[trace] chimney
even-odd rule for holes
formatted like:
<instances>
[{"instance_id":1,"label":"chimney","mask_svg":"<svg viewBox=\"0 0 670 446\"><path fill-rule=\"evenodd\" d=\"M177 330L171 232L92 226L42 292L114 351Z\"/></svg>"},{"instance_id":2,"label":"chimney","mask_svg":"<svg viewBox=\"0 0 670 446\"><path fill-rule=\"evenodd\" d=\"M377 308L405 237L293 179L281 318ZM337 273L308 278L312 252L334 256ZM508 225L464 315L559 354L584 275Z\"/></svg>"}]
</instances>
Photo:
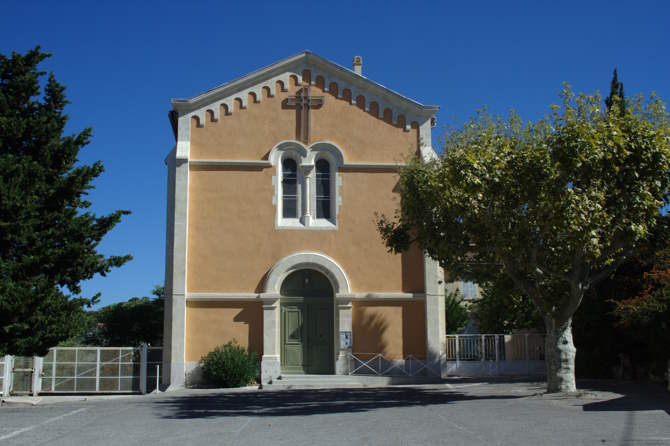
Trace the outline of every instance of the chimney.
<instances>
[{"instance_id":1,"label":"chimney","mask_svg":"<svg viewBox=\"0 0 670 446\"><path fill-rule=\"evenodd\" d=\"M362 76L362 57L360 56L354 56L353 63L353 71L357 74Z\"/></svg>"}]
</instances>

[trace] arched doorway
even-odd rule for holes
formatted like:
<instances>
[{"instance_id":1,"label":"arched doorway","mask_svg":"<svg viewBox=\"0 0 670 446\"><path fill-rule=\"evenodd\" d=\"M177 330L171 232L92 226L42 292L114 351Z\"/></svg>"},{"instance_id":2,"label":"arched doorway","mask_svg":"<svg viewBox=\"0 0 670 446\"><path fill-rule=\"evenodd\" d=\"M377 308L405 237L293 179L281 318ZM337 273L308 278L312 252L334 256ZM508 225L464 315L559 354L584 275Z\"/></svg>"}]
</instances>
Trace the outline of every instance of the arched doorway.
<instances>
[{"instance_id":1,"label":"arched doorway","mask_svg":"<svg viewBox=\"0 0 670 446\"><path fill-rule=\"evenodd\" d=\"M333 288L329 280L324 274L312 269L302 269L291 273L283 280L280 288L281 326L281 367L282 373L289 373L326 374L333 373L333 342L334 336L333 332L334 318Z\"/></svg>"}]
</instances>

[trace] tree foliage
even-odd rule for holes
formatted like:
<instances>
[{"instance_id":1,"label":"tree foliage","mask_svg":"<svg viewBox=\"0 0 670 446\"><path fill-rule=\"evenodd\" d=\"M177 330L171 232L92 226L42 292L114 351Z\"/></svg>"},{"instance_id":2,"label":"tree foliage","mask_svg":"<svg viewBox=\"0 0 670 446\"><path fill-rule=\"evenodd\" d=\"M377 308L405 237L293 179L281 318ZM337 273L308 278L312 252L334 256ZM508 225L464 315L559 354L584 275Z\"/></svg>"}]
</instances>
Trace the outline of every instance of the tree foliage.
<instances>
[{"instance_id":1,"label":"tree foliage","mask_svg":"<svg viewBox=\"0 0 670 446\"><path fill-rule=\"evenodd\" d=\"M519 291L508 276L502 274L492 280L480 285L482 292L481 299L473 303L471 310L474 317L477 321L479 331L483 333L509 333L523 330L536 332L544 330L541 316L530 300Z\"/></svg>"},{"instance_id":2,"label":"tree foliage","mask_svg":"<svg viewBox=\"0 0 670 446\"><path fill-rule=\"evenodd\" d=\"M134 297L125 302L114 304L104 307L97 311L95 316L97 337L99 340L98 345L120 346L135 346L141 343L148 343L152 345L161 345L163 337L163 316L164 308L163 287L159 286L152 291L155 298L145 297Z\"/></svg>"},{"instance_id":3,"label":"tree foliage","mask_svg":"<svg viewBox=\"0 0 670 446\"><path fill-rule=\"evenodd\" d=\"M614 275L604 280L589 292L575 318L575 341L581 352L577 362L577 372L582 376L604 378L614 377L662 380L670 354L670 345L665 341L670 335L670 310L667 305L668 285L666 278L670 266L668 252L670 245L668 237L668 214L661 216L650 238L629 258L619 267Z\"/></svg>"},{"instance_id":4,"label":"tree foliage","mask_svg":"<svg viewBox=\"0 0 670 446\"><path fill-rule=\"evenodd\" d=\"M452 292L445 292L445 301L446 329L448 334L457 334L461 333L468 323L470 319L470 313L463 303L463 298L460 292L457 290Z\"/></svg>"},{"instance_id":5,"label":"tree foliage","mask_svg":"<svg viewBox=\"0 0 670 446\"><path fill-rule=\"evenodd\" d=\"M52 73L47 76L43 93L40 84L46 73L38 69L38 65L49 56L37 47L24 55L13 53L10 57L0 56L0 351L20 355L45 354L48 348L67 338L76 328L76 317L82 306L89 305L97 299L81 297L80 281L104 274L130 260L130 256L104 256L97 251L98 243L120 220L127 211L117 211L105 216L97 216L87 210L92 204L85 199L94 179L103 172L103 164L81 165L77 158L79 151L90 142L91 129L87 128L78 134L63 135L67 119L64 110L68 102L65 97L65 87L58 83Z\"/></svg>"},{"instance_id":6,"label":"tree foliage","mask_svg":"<svg viewBox=\"0 0 670 446\"><path fill-rule=\"evenodd\" d=\"M608 110L604 110L600 95L576 95L567 86L561 94L562 104L553 106L551 115L534 123L525 123L514 113L506 120L480 112L461 129L446 132L444 140L444 153L441 158L427 163L413 161L400 175L401 212L394 217L382 216L378 222L378 228L388 247L395 251L405 250L413 239L446 269L455 275L482 283L504 273L523 294L529 297L542 316L547 334L546 353L549 391L574 391L574 350L571 331L572 318L587 290L610 275L648 236L656 224L660 208L668 202L670 158L670 127L664 104L654 95L645 103L641 97L634 98L622 109L616 97Z\"/></svg>"},{"instance_id":7,"label":"tree foliage","mask_svg":"<svg viewBox=\"0 0 670 446\"><path fill-rule=\"evenodd\" d=\"M145 296L131 298L127 301L113 304L103 307L95 311L83 311L78 320L78 329L76 334L59 345L63 346L80 346L84 345L101 346L136 346L142 343L147 343L155 346L162 345L163 335L163 317L164 307L163 286L156 286L152 291L153 298Z\"/></svg>"},{"instance_id":8,"label":"tree foliage","mask_svg":"<svg viewBox=\"0 0 670 446\"><path fill-rule=\"evenodd\" d=\"M637 274L634 278L635 287L621 299L611 299L615 306L614 313L617 317L620 324L625 326L642 325L647 324L653 320L659 315L670 311L670 245L666 240L652 249L645 249L637 256L632 259L631 266L635 267Z\"/></svg>"}]
</instances>

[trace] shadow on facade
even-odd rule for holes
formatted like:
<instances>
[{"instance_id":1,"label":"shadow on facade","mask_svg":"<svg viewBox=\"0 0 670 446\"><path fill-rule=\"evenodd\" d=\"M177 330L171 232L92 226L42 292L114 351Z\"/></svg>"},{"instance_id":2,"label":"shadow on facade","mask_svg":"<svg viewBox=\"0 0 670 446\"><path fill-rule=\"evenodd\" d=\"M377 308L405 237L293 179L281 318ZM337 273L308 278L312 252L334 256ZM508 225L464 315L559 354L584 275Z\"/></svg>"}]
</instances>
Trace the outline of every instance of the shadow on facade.
<instances>
[{"instance_id":1,"label":"shadow on facade","mask_svg":"<svg viewBox=\"0 0 670 446\"><path fill-rule=\"evenodd\" d=\"M261 356L263 351L263 331L262 308L262 304L257 302L250 302L243 305L239 312L234 316L233 321L239 323L244 323L247 327L247 340L246 344L248 349L257 353Z\"/></svg>"},{"instance_id":2,"label":"shadow on facade","mask_svg":"<svg viewBox=\"0 0 670 446\"><path fill-rule=\"evenodd\" d=\"M288 390L240 393L217 394L177 397L155 402L164 419L200 419L247 416L301 416L334 413L357 413L386 408L441 405L476 400L503 400L520 398L520 395L503 395L477 396L456 392L450 392L443 389L403 388L389 388Z\"/></svg>"},{"instance_id":3,"label":"shadow on facade","mask_svg":"<svg viewBox=\"0 0 670 446\"><path fill-rule=\"evenodd\" d=\"M352 322L355 335L353 338L353 352L360 356L365 360L377 353L385 353L387 349L387 343L385 339L385 335L389 325L386 319L376 314L370 314L363 309L360 309L352 314L353 320Z\"/></svg>"}]
</instances>

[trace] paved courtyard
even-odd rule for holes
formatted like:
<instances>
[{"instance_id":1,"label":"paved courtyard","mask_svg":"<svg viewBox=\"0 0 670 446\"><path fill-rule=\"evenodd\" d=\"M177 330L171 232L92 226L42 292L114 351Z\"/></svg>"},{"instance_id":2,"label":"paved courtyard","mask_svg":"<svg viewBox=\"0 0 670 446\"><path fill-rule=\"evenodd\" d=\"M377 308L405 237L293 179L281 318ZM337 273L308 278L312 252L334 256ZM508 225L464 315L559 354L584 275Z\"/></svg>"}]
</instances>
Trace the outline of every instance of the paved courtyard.
<instances>
[{"instance_id":1,"label":"paved courtyard","mask_svg":"<svg viewBox=\"0 0 670 446\"><path fill-rule=\"evenodd\" d=\"M188 445L192 444L243 445L478 445L670 445L670 396L661 386L599 382L583 382L580 387L587 391L581 398L564 398L542 395L543 383L451 381L443 384L403 387L226 392L196 391L97 400L50 403L35 406L7 405L0 407L0 444L33 445L124 445L143 444Z\"/></svg>"}]
</instances>

